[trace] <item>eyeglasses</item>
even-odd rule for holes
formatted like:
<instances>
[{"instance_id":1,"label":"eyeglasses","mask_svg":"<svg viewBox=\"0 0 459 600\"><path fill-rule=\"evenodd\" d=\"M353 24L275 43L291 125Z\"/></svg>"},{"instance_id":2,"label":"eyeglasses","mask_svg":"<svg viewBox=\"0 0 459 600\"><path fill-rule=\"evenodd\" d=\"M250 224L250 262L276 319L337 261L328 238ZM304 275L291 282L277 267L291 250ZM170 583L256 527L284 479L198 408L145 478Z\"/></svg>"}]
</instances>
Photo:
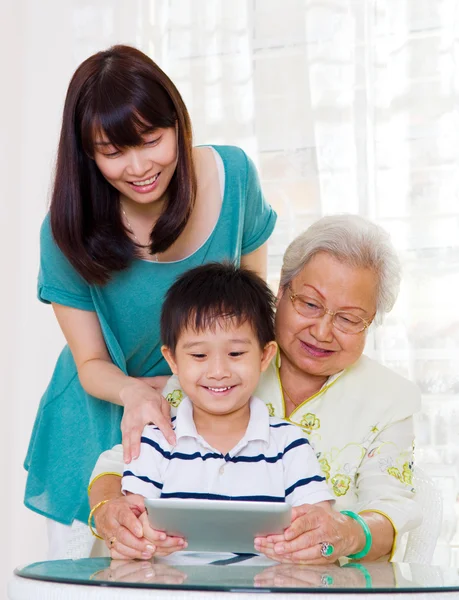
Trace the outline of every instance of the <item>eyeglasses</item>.
<instances>
[{"instance_id":1,"label":"eyeglasses","mask_svg":"<svg viewBox=\"0 0 459 600\"><path fill-rule=\"evenodd\" d=\"M362 332L370 326L371 322L351 313L340 311L333 312L321 304L316 300L312 298L294 293L290 284L288 287L290 292L289 296L293 306L297 313L307 318L316 319L322 318L326 314L331 315L333 326L340 331L347 334L357 334Z\"/></svg>"}]
</instances>

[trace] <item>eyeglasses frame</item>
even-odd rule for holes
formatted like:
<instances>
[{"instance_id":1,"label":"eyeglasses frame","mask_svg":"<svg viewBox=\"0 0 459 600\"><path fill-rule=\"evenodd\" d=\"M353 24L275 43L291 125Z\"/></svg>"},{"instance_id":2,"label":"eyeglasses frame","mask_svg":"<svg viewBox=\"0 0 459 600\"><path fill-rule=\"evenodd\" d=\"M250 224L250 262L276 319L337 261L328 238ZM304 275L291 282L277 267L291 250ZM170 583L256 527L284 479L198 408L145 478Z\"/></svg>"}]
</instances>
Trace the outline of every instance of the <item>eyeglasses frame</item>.
<instances>
[{"instance_id":1,"label":"eyeglasses frame","mask_svg":"<svg viewBox=\"0 0 459 600\"><path fill-rule=\"evenodd\" d=\"M332 311L322 304L320 303L324 311L322 315L317 317L306 317L299 312L295 306L295 302L294 302L296 298L306 298L302 294L298 294L294 292L291 286L291 283L288 284L289 293L289 297L292 303L294 310L301 316L305 318L319 319L327 314L332 317L332 325L342 333L349 335L357 335L363 332L368 329L374 319L374 315L370 321L356 315L352 315L362 321L363 328L357 332L352 332L344 331L337 326L334 319L335 315L346 311L337 310L339 311Z\"/></svg>"}]
</instances>

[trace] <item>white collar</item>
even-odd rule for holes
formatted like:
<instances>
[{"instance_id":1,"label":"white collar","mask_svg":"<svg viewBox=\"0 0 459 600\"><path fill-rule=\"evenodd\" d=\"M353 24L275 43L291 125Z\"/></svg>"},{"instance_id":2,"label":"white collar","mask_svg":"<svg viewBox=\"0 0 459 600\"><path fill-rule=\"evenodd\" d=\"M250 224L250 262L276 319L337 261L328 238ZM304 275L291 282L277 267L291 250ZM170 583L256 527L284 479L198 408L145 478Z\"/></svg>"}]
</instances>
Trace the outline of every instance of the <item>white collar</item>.
<instances>
[{"instance_id":1,"label":"white collar","mask_svg":"<svg viewBox=\"0 0 459 600\"><path fill-rule=\"evenodd\" d=\"M328 377L327 379L321 387L316 394L323 390L325 388L329 386L344 373L345 369L343 369L335 374ZM279 376L279 383L280 381L280 372L279 372L281 364L281 359L280 350L278 349L277 353L273 359L271 364L273 364Z\"/></svg>"},{"instance_id":2,"label":"white collar","mask_svg":"<svg viewBox=\"0 0 459 600\"><path fill-rule=\"evenodd\" d=\"M236 447L241 447L242 442L247 443L254 440L260 440L268 443L270 434L269 429L269 415L268 410L264 402L257 397L253 396L250 400L250 419L245 434ZM193 407L192 403L188 397L184 397L177 409L175 424L175 431L177 442L183 437L192 437L198 440L203 440L202 436L197 432L193 417Z\"/></svg>"}]
</instances>

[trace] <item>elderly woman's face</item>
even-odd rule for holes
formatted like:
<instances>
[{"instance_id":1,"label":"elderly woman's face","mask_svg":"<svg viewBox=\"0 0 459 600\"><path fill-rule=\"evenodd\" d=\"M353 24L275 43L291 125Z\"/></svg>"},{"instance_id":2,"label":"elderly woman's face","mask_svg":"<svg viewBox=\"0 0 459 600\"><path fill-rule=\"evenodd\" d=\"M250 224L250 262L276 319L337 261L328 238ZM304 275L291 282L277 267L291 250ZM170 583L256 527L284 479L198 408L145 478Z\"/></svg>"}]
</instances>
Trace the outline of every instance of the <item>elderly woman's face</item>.
<instances>
[{"instance_id":1,"label":"elderly woman's face","mask_svg":"<svg viewBox=\"0 0 459 600\"><path fill-rule=\"evenodd\" d=\"M353 364L360 356L364 349L366 330L357 334L345 334L334 326L332 315L326 314L320 318L310 318L302 316L294 309L288 289L283 292L279 291L276 319L276 337L284 359L288 360L293 366L311 375L320 376L330 376ZM292 293L305 296L333 312L344 311L370 322L374 317L376 309L377 278L374 272L368 269L356 268L341 262L325 252L320 252L313 257L291 283Z\"/></svg>"}]
</instances>

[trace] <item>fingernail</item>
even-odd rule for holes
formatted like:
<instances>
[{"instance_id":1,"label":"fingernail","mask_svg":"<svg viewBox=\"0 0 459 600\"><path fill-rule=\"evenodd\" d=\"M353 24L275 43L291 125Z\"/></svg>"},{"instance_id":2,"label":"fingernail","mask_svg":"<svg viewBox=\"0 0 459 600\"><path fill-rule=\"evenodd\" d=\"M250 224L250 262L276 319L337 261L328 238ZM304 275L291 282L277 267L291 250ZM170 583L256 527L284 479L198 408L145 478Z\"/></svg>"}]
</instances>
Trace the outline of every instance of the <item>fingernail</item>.
<instances>
[{"instance_id":1,"label":"fingernail","mask_svg":"<svg viewBox=\"0 0 459 600\"><path fill-rule=\"evenodd\" d=\"M142 558L151 558L152 553L150 552L142 552L141 554Z\"/></svg>"},{"instance_id":2,"label":"fingernail","mask_svg":"<svg viewBox=\"0 0 459 600\"><path fill-rule=\"evenodd\" d=\"M162 533L159 535L159 539L163 541L166 539L166 534Z\"/></svg>"},{"instance_id":3,"label":"fingernail","mask_svg":"<svg viewBox=\"0 0 459 600\"><path fill-rule=\"evenodd\" d=\"M188 543L186 542L184 542L183 548L187 548L188 547Z\"/></svg>"},{"instance_id":4,"label":"fingernail","mask_svg":"<svg viewBox=\"0 0 459 600\"><path fill-rule=\"evenodd\" d=\"M144 577L149 578L153 577L154 574L153 571L149 570L151 571L144 573Z\"/></svg>"},{"instance_id":5,"label":"fingernail","mask_svg":"<svg viewBox=\"0 0 459 600\"><path fill-rule=\"evenodd\" d=\"M146 548L149 552L153 553L155 551L155 547L151 545L147 545Z\"/></svg>"}]
</instances>

